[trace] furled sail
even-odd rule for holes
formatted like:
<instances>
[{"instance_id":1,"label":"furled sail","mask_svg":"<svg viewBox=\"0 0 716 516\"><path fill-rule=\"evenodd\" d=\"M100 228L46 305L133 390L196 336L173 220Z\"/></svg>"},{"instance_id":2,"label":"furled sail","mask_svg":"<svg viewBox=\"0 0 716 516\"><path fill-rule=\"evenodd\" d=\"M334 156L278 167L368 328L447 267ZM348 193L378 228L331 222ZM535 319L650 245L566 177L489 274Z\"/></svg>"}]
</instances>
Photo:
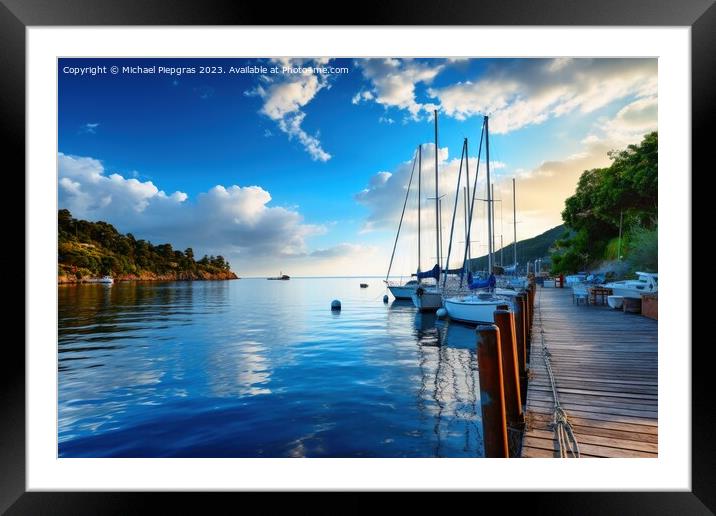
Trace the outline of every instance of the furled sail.
<instances>
[{"instance_id":1,"label":"furled sail","mask_svg":"<svg viewBox=\"0 0 716 516\"><path fill-rule=\"evenodd\" d=\"M417 272L416 276L419 279L433 278L438 280L441 273L440 266L437 263L431 270L423 272Z\"/></svg>"},{"instance_id":2,"label":"furled sail","mask_svg":"<svg viewBox=\"0 0 716 516\"><path fill-rule=\"evenodd\" d=\"M496 284L496 279L494 274L490 274L489 278L484 280L477 279L473 279L471 273L468 273L468 286L470 290L473 290L483 288L495 288Z\"/></svg>"}]
</instances>

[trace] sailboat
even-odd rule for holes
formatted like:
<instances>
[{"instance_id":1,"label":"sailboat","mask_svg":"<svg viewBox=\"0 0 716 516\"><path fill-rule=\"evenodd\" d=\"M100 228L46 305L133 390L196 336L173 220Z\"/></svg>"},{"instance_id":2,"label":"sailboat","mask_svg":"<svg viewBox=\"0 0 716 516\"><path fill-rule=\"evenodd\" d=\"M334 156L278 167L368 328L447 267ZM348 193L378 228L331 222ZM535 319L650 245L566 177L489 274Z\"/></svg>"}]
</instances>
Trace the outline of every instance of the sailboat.
<instances>
[{"instance_id":1,"label":"sailboat","mask_svg":"<svg viewBox=\"0 0 716 516\"><path fill-rule=\"evenodd\" d=\"M503 305L509 305L509 298L495 294L496 278L493 271L493 230L492 197L490 178L489 140L489 120L486 115L483 120L477 168L479 168L483 137L485 142L486 155L488 218L488 265L489 277L485 279L473 279L468 270L467 287L472 293L445 298L444 302L446 310L450 318L455 320L474 324L494 322L494 311ZM469 213L468 234L468 243L472 219L475 189L473 189L473 196L471 208ZM464 259L465 269L468 262ZM477 183L477 173L474 181Z\"/></svg>"},{"instance_id":2,"label":"sailboat","mask_svg":"<svg viewBox=\"0 0 716 516\"><path fill-rule=\"evenodd\" d=\"M390 284L388 280L392 266L406 208L409 196L416 164L416 159L418 166L418 261L418 272L420 268L421 252L420 227L420 200L421 178L422 144L418 148L416 155L414 159L402 212L386 277L385 282L389 290L396 300L410 300L412 296L420 285L419 280L410 280L404 284L400 285Z\"/></svg>"},{"instance_id":3,"label":"sailboat","mask_svg":"<svg viewBox=\"0 0 716 516\"><path fill-rule=\"evenodd\" d=\"M429 271L423 272L418 271L416 275L419 282L421 279L434 278L436 282L435 286L429 287L420 285L411 296L413 303L418 310L423 311L434 311L442 307L443 303L441 290L439 286L439 280L441 275L440 262L441 264L440 247L440 205L438 175L438 119L437 110L434 110L435 138L435 218L436 250L437 262L433 268Z\"/></svg>"}]
</instances>

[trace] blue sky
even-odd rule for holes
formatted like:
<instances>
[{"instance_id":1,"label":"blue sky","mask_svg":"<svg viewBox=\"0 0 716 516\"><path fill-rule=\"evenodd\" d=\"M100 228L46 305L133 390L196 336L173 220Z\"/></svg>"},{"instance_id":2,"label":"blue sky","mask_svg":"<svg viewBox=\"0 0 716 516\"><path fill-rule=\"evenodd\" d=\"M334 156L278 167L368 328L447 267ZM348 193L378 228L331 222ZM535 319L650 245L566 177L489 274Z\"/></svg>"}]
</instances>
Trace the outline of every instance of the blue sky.
<instances>
[{"instance_id":1,"label":"blue sky","mask_svg":"<svg viewBox=\"0 0 716 516\"><path fill-rule=\"evenodd\" d=\"M609 163L605 151L638 142L645 132L656 129L656 60L521 59L429 60L379 59L60 59L58 73L58 123L59 205L78 217L109 222L140 237L228 257L238 275L266 275L280 269L296 275L384 274L397 226L413 154L418 144L424 144L424 190L433 189L434 159L432 110L439 109L441 195L445 192L444 225L449 226L463 137L469 138L472 171L483 113L490 115L491 160L498 198L505 198L503 227L511 224L511 178L518 178L518 238L533 236L558 224L564 198L573 192L579 172ZM408 273L418 265L413 255L417 200L411 196L404 236L400 242L400 273ZM229 73L230 67L267 66L269 73ZM434 221L424 212L424 240L434 242ZM146 73L123 73L124 66L157 67ZM195 73L165 73L158 67L193 68ZM221 67L223 73L199 73L202 67ZM93 67L106 67L95 75L87 73ZM511 242L512 232L505 232L505 244ZM110 67L118 66L121 73L111 74ZM475 219L476 229L485 224Z\"/></svg>"}]
</instances>

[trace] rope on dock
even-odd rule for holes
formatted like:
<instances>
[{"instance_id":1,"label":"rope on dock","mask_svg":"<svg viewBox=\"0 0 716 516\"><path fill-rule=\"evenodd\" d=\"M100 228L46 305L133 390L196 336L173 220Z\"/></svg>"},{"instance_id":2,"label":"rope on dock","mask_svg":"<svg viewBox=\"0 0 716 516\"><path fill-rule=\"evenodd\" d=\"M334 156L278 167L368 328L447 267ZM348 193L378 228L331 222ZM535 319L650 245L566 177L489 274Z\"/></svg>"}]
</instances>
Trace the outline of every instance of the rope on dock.
<instances>
[{"instance_id":1,"label":"rope on dock","mask_svg":"<svg viewBox=\"0 0 716 516\"><path fill-rule=\"evenodd\" d=\"M542 322L541 303L539 299L537 304L540 323L540 334L542 349L542 357L544 361L549 378L554 402L554 410L553 421L551 425L556 434L561 458L579 458L580 454L579 445L566 412L562 407L559 401L555 380L551 364L551 354L546 344Z\"/></svg>"}]
</instances>

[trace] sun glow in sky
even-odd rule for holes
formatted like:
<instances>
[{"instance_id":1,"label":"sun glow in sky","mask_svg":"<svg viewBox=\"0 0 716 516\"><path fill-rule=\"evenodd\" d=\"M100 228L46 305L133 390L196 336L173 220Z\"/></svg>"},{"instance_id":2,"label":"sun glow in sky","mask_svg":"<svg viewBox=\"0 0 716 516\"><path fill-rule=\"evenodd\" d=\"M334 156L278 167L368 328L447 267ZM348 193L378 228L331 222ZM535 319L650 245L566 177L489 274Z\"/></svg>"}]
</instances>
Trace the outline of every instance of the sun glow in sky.
<instances>
[{"instance_id":1,"label":"sun glow in sky","mask_svg":"<svg viewBox=\"0 0 716 516\"><path fill-rule=\"evenodd\" d=\"M192 246L197 254L225 255L239 276L290 275L380 275L386 273L417 145L422 144L422 269L430 268L435 260L434 172L433 109L439 112L439 189L442 196L443 244L447 250L463 141L468 138L471 181L474 177L482 117L489 114L491 172L496 194L496 241L512 242L512 177L516 178L518 239L532 237L560 223L564 199L573 193L581 171L609 164L608 151L641 141L644 134L657 129L657 59L59 59L58 207L69 209L76 218L110 221L121 232L181 249ZM417 192L412 189L397 250L394 273L408 274L417 268ZM484 203L478 203L473 229L473 257L485 253ZM456 217L453 267L461 262L464 243L463 207L459 203ZM485 193L484 149L478 177L478 193Z\"/></svg>"}]
</instances>

